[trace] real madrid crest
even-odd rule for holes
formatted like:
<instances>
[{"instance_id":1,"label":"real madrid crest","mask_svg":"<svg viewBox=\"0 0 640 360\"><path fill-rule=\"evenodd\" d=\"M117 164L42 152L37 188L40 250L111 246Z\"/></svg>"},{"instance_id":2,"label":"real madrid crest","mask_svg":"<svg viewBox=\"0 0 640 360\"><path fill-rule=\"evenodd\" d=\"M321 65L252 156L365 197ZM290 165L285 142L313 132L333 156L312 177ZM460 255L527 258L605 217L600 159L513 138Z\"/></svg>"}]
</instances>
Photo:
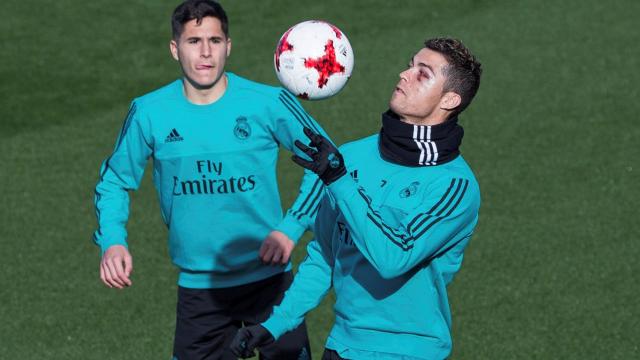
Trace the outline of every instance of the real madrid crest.
<instances>
[{"instance_id":1,"label":"real madrid crest","mask_svg":"<svg viewBox=\"0 0 640 360\"><path fill-rule=\"evenodd\" d=\"M234 134L237 138L241 140L245 140L250 137L251 133L251 128L246 117L242 116L241 116L236 119L236 124L234 128Z\"/></svg>"},{"instance_id":2,"label":"real madrid crest","mask_svg":"<svg viewBox=\"0 0 640 360\"><path fill-rule=\"evenodd\" d=\"M410 185L400 191L399 196L402 198L406 198L414 195L417 191L420 184L419 182L412 182Z\"/></svg>"}]
</instances>

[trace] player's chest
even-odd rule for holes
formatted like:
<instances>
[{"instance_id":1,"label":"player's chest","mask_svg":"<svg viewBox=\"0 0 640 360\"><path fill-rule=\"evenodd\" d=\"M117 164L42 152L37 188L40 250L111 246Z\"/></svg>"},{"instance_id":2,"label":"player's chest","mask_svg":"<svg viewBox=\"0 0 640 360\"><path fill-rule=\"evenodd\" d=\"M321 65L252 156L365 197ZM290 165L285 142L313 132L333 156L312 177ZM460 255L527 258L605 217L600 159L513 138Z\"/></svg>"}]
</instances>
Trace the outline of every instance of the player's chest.
<instances>
[{"instance_id":1,"label":"player's chest","mask_svg":"<svg viewBox=\"0 0 640 360\"><path fill-rule=\"evenodd\" d=\"M423 176L423 172L419 170L411 172L406 169L399 170L396 168L385 169L384 167L370 166L350 167L350 175L364 191L370 202L369 206L374 210L379 211L385 211L385 208L389 208L398 213L408 213L420 206L428 187L428 177Z\"/></svg>"},{"instance_id":2,"label":"player's chest","mask_svg":"<svg viewBox=\"0 0 640 360\"><path fill-rule=\"evenodd\" d=\"M153 119L153 129L154 157L159 158L171 158L186 155L218 153L237 153L257 151L262 149L278 147L268 126L268 121L261 114L253 112L222 112L201 112L194 114L186 114L178 112L171 112L157 115L158 119Z\"/></svg>"},{"instance_id":3,"label":"player's chest","mask_svg":"<svg viewBox=\"0 0 640 360\"><path fill-rule=\"evenodd\" d=\"M422 175L422 171L410 171L415 169L398 169L399 167L388 168L383 165L376 166L375 161L361 166L349 166L349 173L363 191L358 196L366 197L367 211L359 216L366 216L375 213L385 220L385 224L394 228L401 227L407 216L421 207L426 206L424 202L425 195L428 190L428 182ZM345 268L341 270L348 272L352 269L357 268L357 264L365 264L366 260L354 245L353 235L349 230L346 219L343 213L339 212L336 222L337 224L334 230L334 247Z\"/></svg>"}]
</instances>

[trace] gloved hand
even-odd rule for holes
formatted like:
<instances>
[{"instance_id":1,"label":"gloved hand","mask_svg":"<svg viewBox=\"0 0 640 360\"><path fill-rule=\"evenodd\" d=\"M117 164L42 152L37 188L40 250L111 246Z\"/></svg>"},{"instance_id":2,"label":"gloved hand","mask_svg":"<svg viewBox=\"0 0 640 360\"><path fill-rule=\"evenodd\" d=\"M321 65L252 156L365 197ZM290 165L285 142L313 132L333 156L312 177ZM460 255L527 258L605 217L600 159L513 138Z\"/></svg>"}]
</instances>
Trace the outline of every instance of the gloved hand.
<instances>
[{"instance_id":1,"label":"gloved hand","mask_svg":"<svg viewBox=\"0 0 640 360\"><path fill-rule=\"evenodd\" d=\"M230 345L230 349L234 355L243 359L249 358L254 356L254 349L257 347L261 347L269 344L275 341L274 338L268 330L261 325L254 325L239 329L236 335Z\"/></svg>"},{"instance_id":2,"label":"gloved hand","mask_svg":"<svg viewBox=\"0 0 640 360\"><path fill-rule=\"evenodd\" d=\"M293 143L297 147L312 159L312 161L308 161L296 155L292 156L292 160L299 165L316 173L325 185L329 185L347 173L343 158L337 148L326 138L321 135L315 133L310 129L305 126L304 131L305 135L310 139L310 147L297 140ZM316 150L310 148L315 146Z\"/></svg>"}]
</instances>

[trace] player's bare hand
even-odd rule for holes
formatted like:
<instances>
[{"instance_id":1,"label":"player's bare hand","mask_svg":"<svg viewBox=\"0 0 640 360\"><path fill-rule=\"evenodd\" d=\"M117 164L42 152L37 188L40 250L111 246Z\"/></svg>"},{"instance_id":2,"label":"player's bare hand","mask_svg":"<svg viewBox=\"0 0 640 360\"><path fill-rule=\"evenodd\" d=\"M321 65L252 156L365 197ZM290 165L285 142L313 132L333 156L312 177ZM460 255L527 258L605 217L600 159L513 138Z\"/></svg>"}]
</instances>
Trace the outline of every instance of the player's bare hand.
<instances>
[{"instance_id":1,"label":"player's bare hand","mask_svg":"<svg viewBox=\"0 0 640 360\"><path fill-rule=\"evenodd\" d=\"M117 288L121 289L132 285L130 278L129 278L133 269L132 258L127 248L121 245L113 245L104 253L100 264L100 276L103 283L111 288Z\"/></svg>"},{"instance_id":2,"label":"player's bare hand","mask_svg":"<svg viewBox=\"0 0 640 360\"><path fill-rule=\"evenodd\" d=\"M295 245L293 241L288 236L281 232L273 230L264 240L260 249L259 254L260 259L265 263L276 265L283 265L288 263L292 251Z\"/></svg>"}]
</instances>

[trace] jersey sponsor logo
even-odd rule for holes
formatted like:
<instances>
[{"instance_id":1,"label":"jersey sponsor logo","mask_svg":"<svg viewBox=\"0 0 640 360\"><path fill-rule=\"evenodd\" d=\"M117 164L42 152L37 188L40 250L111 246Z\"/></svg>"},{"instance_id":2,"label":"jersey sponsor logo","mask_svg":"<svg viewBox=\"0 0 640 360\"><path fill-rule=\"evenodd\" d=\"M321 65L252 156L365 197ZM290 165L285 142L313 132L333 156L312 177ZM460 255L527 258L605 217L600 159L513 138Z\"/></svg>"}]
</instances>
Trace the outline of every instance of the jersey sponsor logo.
<instances>
[{"instance_id":1,"label":"jersey sponsor logo","mask_svg":"<svg viewBox=\"0 0 640 360\"><path fill-rule=\"evenodd\" d=\"M173 128L171 132L169 134L165 139L165 143L175 142L182 141L185 139L179 134L175 128Z\"/></svg>"},{"instance_id":2,"label":"jersey sponsor logo","mask_svg":"<svg viewBox=\"0 0 640 360\"><path fill-rule=\"evenodd\" d=\"M418 186L421 184L418 182L412 182L410 185L404 188L400 191L399 196L402 198L407 198L417 193L418 189Z\"/></svg>"},{"instance_id":3,"label":"jersey sponsor logo","mask_svg":"<svg viewBox=\"0 0 640 360\"><path fill-rule=\"evenodd\" d=\"M219 161L205 160L195 160L194 165L195 174L200 178L190 177L186 179L173 175L173 188L172 192L173 196L200 195L231 194L253 191L256 187L256 175L250 174L229 176L229 173L225 176L223 172L223 163Z\"/></svg>"},{"instance_id":4,"label":"jersey sponsor logo","mask_svg":"<svg viewBox=\"0 0 640 360\"><path fill-rule=\"evenodd\" d=\"M241 140L245 140L251 136L251 127L248 122L247 118L243 116L241 116L236 119L236 124L234 128L234 134L237 138Z\"/></svg>"},{"instance_id":5,"label":"jersey sponsor logo","mask_svg":"<svg viewBox=\"0 0 640 360\"><path fill-rule=\"evenodd\" d=\"M212 179L204 175L199 179L183 180L173 175L174 180L173 191L173 196L194 195L234 194L246 192L254 190L256 186L256 182L255 175L243 176L233 176L229 178L222 178Z\"/></svg>"}]
</instances>

